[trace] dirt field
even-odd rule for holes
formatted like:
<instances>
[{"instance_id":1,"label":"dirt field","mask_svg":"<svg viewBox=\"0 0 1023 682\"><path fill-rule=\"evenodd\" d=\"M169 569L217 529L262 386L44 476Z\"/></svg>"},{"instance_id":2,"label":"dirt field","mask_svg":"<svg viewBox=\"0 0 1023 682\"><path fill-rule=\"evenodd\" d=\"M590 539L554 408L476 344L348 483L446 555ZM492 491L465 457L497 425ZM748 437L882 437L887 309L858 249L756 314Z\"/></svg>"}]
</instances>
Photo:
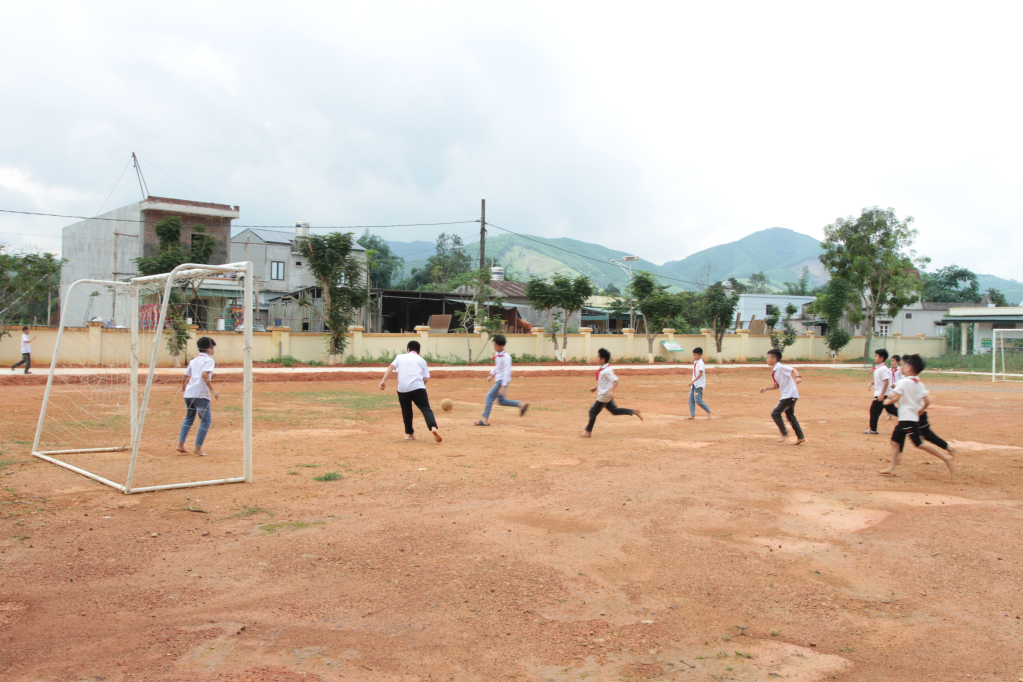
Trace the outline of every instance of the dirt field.
<instances>
[{"instance_id":1,"label":"dirt field","mask_svg":"<svg viewBox=\"0 0 1023 682\"><path fill-rule=\"evenodd\" d=\"M491 428L475 427L486 387L483 378L437 376L428 386L436 410L443 397L456 401L454 412L438 414L445 442L434 444L417 413L420 441L404 442L393 384L382 394L373 380L257 383L255 483L127 496L28 455L44 387L5 385L0 437L0 680L133 680L217 682L431 680L1020 680L1023 674L1023 384L993 384L982 378L924 375L932 392L934 430L960 446L954 477L940 462L910 446L896 478L881 478L892 422L881 421L882 436L863 436L870 397L866 372L806 369L797 411L810 442L803 446L779 445L769 413L779 394L757 392L770 379L767 370L729 370L710 375L706 396L717 418L682 421L685 382L676 374L622 376L618 404L643 410L646 420L601 414L591 440L578 438L591 401L592 376L524 376L513 381L510 396L532 401L527 416L495 406ZM138 484L209 475L238 475L238 410L216 405L209 460L174 455L181 398L164 393L155 398L147 420ZM110 453L87 462L123 478L123 453ZM313 480L335 471L337 480Z\"/></svg>"}]
</instances>

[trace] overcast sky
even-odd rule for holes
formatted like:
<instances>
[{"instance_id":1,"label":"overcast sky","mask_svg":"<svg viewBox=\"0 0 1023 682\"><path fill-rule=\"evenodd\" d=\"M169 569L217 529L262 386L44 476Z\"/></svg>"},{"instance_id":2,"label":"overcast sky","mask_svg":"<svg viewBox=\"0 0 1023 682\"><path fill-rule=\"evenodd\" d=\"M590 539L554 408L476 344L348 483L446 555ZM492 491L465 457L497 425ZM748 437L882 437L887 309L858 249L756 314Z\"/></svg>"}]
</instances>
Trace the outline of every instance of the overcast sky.
<instances>
[{"instance_id":1,"label":"overcast sky","mask_svg":"<svg viewBox=\"0 0 1023 682\"><path fill-rule=\"evenodd\" d=\"M599 242L661 263L775 225L820 237L827 223L876 204L916 218L918 249L939 267L953 262L984 273L1023 280L1023 130L1019 82L1021 5L1014 3L492 3L178 3L174 4L6 2L0 5L0 102L0 208L87 215L138 200L139 188L125 162L137 152L152 194L241 205L241 224L288 225L301 218L318 225L452 221L478 218L480 198L487 198L487 219L522 233ZM58 249L62 220L0 216L0 241ZM378 230L390 240L433 239L440 228ZM476 227L452 226L469 241Z\"/></svg>"}]
</instances>

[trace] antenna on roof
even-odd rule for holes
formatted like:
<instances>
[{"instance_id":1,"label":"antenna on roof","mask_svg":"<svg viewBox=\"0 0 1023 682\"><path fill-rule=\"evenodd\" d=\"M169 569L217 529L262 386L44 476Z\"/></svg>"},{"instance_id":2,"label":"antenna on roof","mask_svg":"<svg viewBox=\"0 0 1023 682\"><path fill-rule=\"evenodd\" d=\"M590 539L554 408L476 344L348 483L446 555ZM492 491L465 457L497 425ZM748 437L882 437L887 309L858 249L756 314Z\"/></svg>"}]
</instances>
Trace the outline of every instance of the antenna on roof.
<instances>
[{"instance_id":1,"label":"antenna on roof","mask_svg":"<svg viewBox=\"0 0 1023 682\"><path fill-rule=\"evenodd\" d=\"M140 186L140 190L142 193L142 198L144 202L149 197L148 187L144 180L137 156L133 151L132 155L132 159Z\"/></svg>"}]
</instances>

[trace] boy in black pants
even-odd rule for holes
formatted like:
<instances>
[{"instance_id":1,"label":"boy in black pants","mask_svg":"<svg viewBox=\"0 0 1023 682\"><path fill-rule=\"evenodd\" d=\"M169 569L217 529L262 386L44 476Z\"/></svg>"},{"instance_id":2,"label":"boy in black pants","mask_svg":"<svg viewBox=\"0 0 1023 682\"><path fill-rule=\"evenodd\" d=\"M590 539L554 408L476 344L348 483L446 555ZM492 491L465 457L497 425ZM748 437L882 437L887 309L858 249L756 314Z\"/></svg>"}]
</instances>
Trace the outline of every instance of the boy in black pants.
<instances>
[{"instance_id":1,"label":"boy in black pants","mask_svg":"<svg viewBox=\"0 0 1023 682\"><path fill-rule=\"evenodd\" d=\"M603 363L596 373L597 385L589 391L598 393L596 400L589 410L589 420L585 430L579 434L582 438L590 438L597 417L602 410L606 409L616 416L633 415L643 420L641 412L637 410L617 407L614 401L614 391L619 381L610 365L610 353L602 347L597 353Z\"/></svg>"},{"instance_id":2,"label":"boy in black pants","mask_svg":"<svg viewBox=\"0 0 1023 682\"><path fill-rule=\"evenodd\" d=\"M387 380L394 370L398 372L398 394L406 435L405 440L416 440L414 434L412 405L415 404L421 412L433 436L438 443L442 442L435 417L430 406L425 384L429 381L429 371L426 361L419 356L420 344L416 341L410 341L407 346L407 353L397 356L388 368L379 385L380 390L385 390Z\"/></svg>"},{"instance_id":3,"label":"boy in black pants","mask_svg":"<svg viewBox=\"0 0 1023 682\"><path fill-rule=\"evenodd\" d=\"M904 377L895 387L885 402L891 404L897 401L899 405L898 411L899 421L891 438L892 453L890 466L886 470L880 471L881 475L895 475L895 470L900 461L906 438L910 438L915 446L933 455L943 461L949 469L950 473L954 473L954 450L950 450L947 454L930 442L924 442L920 429L920 419L929 405L928 391L918 377L925 367L923 359L917 354L903 356L901 368Z\"/></svg>"},{"instance_id":4,"label":"boy in black pants","mask_svg":"<svg viewBox=\"0 0 1023 682\"><path fill-rule=\"evenodd\" d=\"M796 369L790 366L784 365L780 362L782 355L780 349L774 348L768 351L767 358L768 365L772 368L773 385L761 388L760 393L770 390L780 390L781 398L770 414L781 431L780 442L787 442L788 433L782 418L783 413L786 416L794 431L797 439L794 445L800 445L806 442L802 429L794 413L794 408L799 396L796 385L801 382L801 377Z\"/></svg>"},{"instance_id":5,"label":"boy in black pants","mask_svg":"<svg viewBox=\"0 0 1023 682\"><path fill-rule=\"evenodd\" d=\"M887 365L888 355L887 349L878 349L875 353L875 363L872 373L872 380L867 384L873 388L874 395L869 412L869 428L863 433L873 435L878 434L878 421L881 413L887 411L889 415L897 415L897 409L892 405L884 402L893 387L892 374Z\"/></svg>"}]
</instances>

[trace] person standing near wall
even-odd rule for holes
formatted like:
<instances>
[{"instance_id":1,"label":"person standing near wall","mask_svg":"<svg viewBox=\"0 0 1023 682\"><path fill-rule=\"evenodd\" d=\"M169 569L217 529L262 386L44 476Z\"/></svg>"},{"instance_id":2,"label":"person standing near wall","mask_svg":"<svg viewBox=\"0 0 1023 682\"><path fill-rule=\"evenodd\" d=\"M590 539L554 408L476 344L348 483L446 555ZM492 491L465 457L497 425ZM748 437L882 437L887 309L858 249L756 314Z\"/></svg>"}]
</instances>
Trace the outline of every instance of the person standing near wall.
<instances>
[{"instance_id":1,"label":"person standing near wall","mask_svg":"<svg viewBox=\"0 0 1023 682\"><path fill-rule=\"evenodd\" d=\"M21 345L22 360L11 366L12 374L20 365L25 365L24 374L30 374L31 362L31 343L38 337L29 337L29 327L25 326L22 328Z\"/></svg>"}]
</instances>

